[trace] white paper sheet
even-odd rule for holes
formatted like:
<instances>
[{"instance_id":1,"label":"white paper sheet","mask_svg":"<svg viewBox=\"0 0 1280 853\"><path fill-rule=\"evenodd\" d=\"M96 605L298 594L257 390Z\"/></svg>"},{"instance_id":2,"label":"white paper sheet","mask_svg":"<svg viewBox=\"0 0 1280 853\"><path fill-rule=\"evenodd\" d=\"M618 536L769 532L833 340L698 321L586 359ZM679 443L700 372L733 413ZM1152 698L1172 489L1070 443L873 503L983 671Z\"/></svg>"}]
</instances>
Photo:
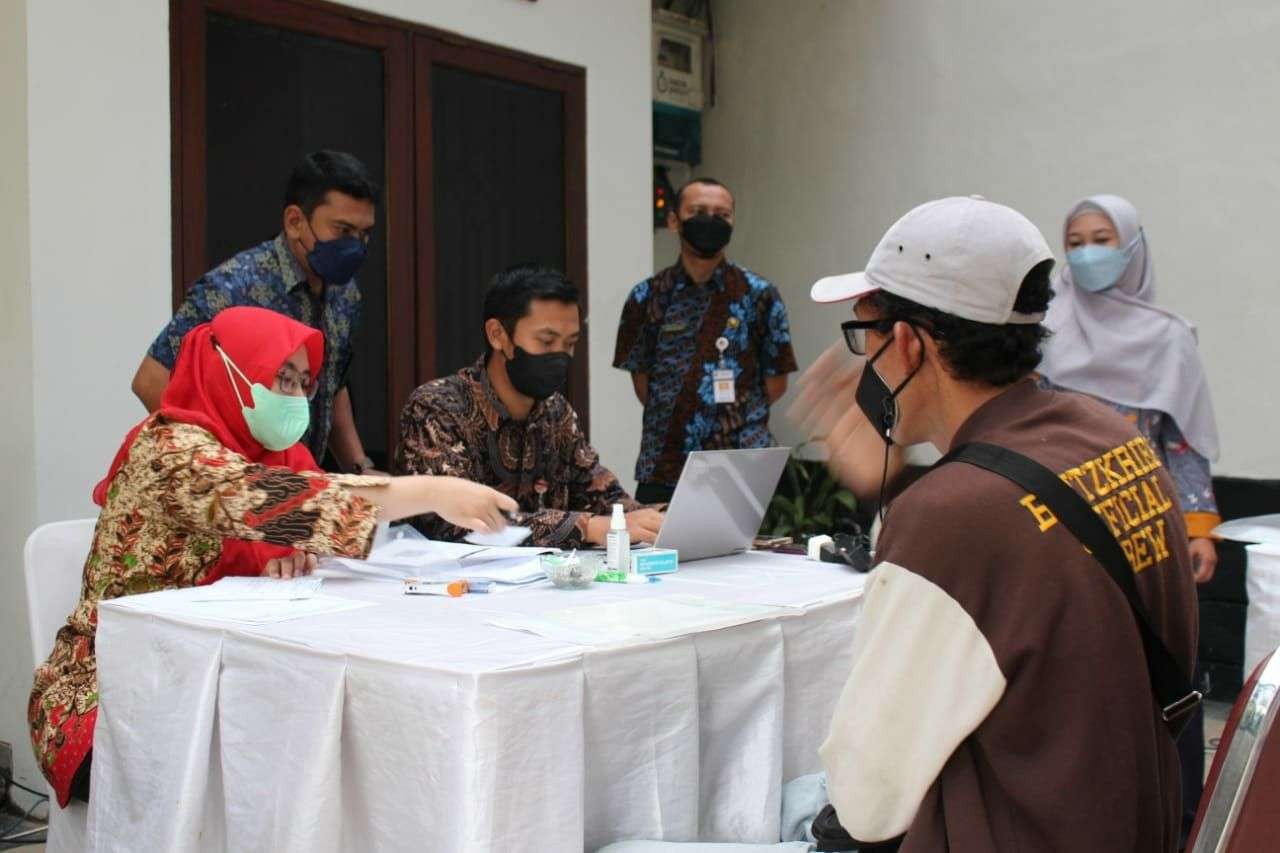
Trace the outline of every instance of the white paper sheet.
<instances>
[{"instance_id":1,"label":"white paper sheet","mask_svg":"<svg viewBox=\"0 0 1280 853\"><path fill-rule=\"evenodd\" d=\"M195 601L249 601L298 600L310 598L319 593L325 580L321 577L311 576L296 577L287 579L266 577L246 577L236 576L223 578L213 584L195 588L196 592L191 599Z\"/></svg>"},{"instance_id":2,"label":"white paper sheet","mask_svg":"<svg viewBox=\"0 0 1280 853\"><path fill-rule=\"evenodd\" d=\"M373 602L354 600L317 594L305 599L227 600L202 600L197 597L202 588L194 587L156 592L113 599L113 603L138 611L186 618L207 619L253 625L261 625L373 606Z\"/></svg>"},{"instance_id":3,"label":"white paper sheet","mask_svg":"<svg viewBox=\"0 0 1280 853\"><path fill-rule=\"evenodd\" d=\"M517 558L529 559L544 554L557 552L557 548L530 546L511 546L507 547L486 547L467 556L462 559L463 564L472 564L498 560L507 560Z\"/></svg>"},{"instance_id":4,"label":"white paper sheet","mask_svg":"<svg viewBox=\"0 0 1280 853\"><path fill-rule=\"evenodd\" d=\"M486 549L482 546L464 543L445 542L432 540L396 539L384 546L371 552L366 562L382 566L413 568L420 568L444 562L458 561Z\"/></svg>"},{"instance_id":5,"label":"white paper sheet","mask_svg":"<svg viewBox=\"0 0 1280 853\"><path fill-rule=\"evenodd\" d=\"M409 577L431 577L432 571L402 566L386 566L359 560L344 558L326 558L319 561L317 571L325 576L352 576L370 579L393 580L402 580Z\"/></svg>"},{"instance_id":6,"label":"white paper sheet","mask_svg":"<svg viewBox=\"0 0 1280 853\"><path fill-rule=\"evenodd\" d=\"M473 531L465 537L467 542L488 547L496 547L501 548L519 546L532 535L531 528L511 525L499 531L488 533Z\"/></svg>"}]
</instances>

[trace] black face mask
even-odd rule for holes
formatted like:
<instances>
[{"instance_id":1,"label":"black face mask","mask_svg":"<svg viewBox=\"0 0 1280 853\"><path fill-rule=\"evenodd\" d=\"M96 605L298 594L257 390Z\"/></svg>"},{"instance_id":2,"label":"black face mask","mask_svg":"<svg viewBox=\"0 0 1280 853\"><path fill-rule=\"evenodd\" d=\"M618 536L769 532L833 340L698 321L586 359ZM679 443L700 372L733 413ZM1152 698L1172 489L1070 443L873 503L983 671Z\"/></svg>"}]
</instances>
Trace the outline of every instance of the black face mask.
<instances>
[{"instance_id":1,"label":"black face mask","mask_svg":"<svg viewBox=\"0 0 1280 853\"><path fill-rule=\"evenodd\" d=\"M566 383L572 358L566 353L555 352L536 355L531 354L516 345L513 356L507 359L506 366L507 373L516 391L535 400L541 401L558 392Z\"/></svg>"},{"instance_id":2,"label":"black face mask","mask_svg":"<svg viewBox=\"0 0 1280 853\"><path fill-rule=\"evenodd\" d=\"M715 257L730 241L733 227L725 218L703 213L683 220L680 225L680 233L682 238L700 257L708 259Z\"/></svg>"},{"instance_id":3,"label":"black face mask","mask_svg":"<svg viewBox=\"0 0 1280 853\"><path fill-rule=\"evenodd\" d=\"M893 341L891 337L866 364L855 392L856 403L887 445L894 445L891 433L898 421L900 413L897 398L921 367L923 362L915 367L897 388L892 390L874 368L874 364Z\"/></svg>"}]
</instances>

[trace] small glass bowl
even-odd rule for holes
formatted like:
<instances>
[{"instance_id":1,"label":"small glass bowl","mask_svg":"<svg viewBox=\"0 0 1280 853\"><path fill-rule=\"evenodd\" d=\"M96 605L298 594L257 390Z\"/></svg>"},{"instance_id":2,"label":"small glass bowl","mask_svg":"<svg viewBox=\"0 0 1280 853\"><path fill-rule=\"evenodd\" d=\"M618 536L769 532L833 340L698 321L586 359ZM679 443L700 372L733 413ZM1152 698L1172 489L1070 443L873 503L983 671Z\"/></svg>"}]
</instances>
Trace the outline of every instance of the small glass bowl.
<instances>
[{"instance_id":1,"label":"small glass bowl","mask_svg":"<svg viewBox=\"0 0 1280 853\"><path fill-rule=\"evenodd\" d=\"M599 555L580 553L576 554L559 553L541 555L541 565L554 586L564 589L583 589L591 586L600 568Z\"/></svg>"}]
</instances>

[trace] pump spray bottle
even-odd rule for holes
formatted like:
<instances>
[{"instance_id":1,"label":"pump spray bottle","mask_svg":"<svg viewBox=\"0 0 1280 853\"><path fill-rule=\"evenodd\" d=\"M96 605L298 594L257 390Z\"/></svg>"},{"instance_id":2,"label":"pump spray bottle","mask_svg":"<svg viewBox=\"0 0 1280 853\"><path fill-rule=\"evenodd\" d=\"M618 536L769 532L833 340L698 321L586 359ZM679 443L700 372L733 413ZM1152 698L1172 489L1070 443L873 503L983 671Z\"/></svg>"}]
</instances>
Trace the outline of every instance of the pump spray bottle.
<instances>
[{"instance_id":1,"label":"pump spray bottle","mask_svg":"<svg viewBox=\"0 0 1280 853\"><path fill-rule=\"evenodd\" d=\"M610 571L629 573L631 569L630 552L631 544L625 516L622 504L616 502L613 506L610 528L607 537L607 566Z\"/></svg>"}]
</instances>

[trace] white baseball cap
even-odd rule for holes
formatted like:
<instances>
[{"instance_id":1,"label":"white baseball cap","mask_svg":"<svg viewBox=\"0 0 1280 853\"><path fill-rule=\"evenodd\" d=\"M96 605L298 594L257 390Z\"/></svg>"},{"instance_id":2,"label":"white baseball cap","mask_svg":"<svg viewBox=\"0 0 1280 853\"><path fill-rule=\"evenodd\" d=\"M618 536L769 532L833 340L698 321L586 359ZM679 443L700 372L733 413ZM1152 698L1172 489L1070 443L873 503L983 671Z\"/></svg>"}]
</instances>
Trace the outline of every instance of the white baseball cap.
<instances>
[{"instance_id":1,"label":"white baseball cap","mask_svg":"<svg viewBox=\"0 0 1280 853\"><path fill-rule=\"evenodd\" d=\"M863 271L822 278L811 287L811 299L820 303L856 300L879 289L951 315L986 324L1035 324L1044 319L1044 313L1028 314L1012 310L1021 284L1032 268L1054 256L1041 232L1020 212L977 196L946 198L925 203L908 212L888 229Z\"/></svg>"}]
</instances>

